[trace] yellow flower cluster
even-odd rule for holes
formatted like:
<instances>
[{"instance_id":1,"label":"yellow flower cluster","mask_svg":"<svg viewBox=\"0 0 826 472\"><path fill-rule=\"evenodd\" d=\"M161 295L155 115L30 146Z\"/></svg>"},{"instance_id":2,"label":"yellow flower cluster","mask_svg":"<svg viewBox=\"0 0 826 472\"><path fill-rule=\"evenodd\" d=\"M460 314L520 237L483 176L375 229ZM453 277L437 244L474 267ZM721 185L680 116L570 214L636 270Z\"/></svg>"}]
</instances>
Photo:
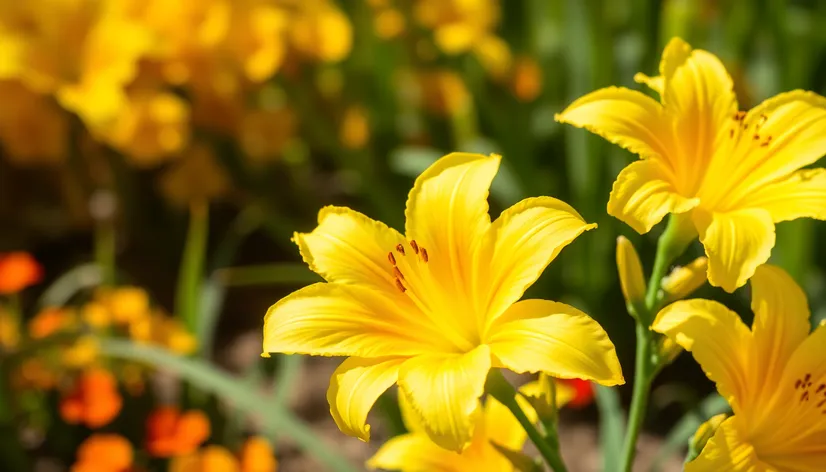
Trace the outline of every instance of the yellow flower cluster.
<instances>
[{"instance_id":1,"label":"yellow flower cluster","mask_svg":"<svg viewBox=\"0 0 826 472\"><path fill-rule=\"evenodd\" d=\"M180 182L189 169L201 173L211 160L193 140L193 126L232 136L245 143L252 160L267 159L280 152L292 128L288 126L273 135L271 128L255 124L276 114L283 118L277 122L291 121L286 105L261 102L265 82L282 71L288 73L309 62L337 62L348 56L353 37L349 20L331 0L184 0L171 3L163 0L36 0L25 2L1 2L0 9L0 144L13 162L23 164L57 163L65 160L70 150L71 114L77 115L95 140L120 151L134 166L151 167L175 158L194 163L181 163L167 180ZM176 200L214 196L226 190L227 184L212 182L194 195L175 195Z\"/></svg>"}]
</instances>

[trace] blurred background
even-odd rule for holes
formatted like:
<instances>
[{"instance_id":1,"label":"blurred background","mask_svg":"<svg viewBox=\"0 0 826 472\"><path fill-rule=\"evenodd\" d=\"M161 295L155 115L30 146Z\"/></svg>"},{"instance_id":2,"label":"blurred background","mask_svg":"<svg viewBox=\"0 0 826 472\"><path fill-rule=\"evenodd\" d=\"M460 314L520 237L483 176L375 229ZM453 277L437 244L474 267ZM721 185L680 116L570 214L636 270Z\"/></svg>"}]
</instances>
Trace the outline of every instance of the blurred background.
<instances>
[{"instance_id":1,"label":"blurred background","mask_svg":"<svg viewBox=\"0 0 826 472\"><path fill-rule=\"evenodd\" d=\"M673 35L720 56L733 77L742 110L779 92L799 88L826 93L826 3L817 1L613 0L56 0L0 1L0 252L27 251L43 266L43 282L20 294L21 327L52 305L81 307L100 296L99 287L141 287L153 308L181 324L197 346L178 353L256 380L275 377L276 389L290 384L287 402L299 417L358 463L376 449L335 431L324 396L333 364L326 360L258 360L263 314L280 297L318 279L301 263L291 232L311 230L322 205L346 205L402 229L404 203L414 178L437 158L453 150L504 155L490 198L493 216L525 196L548 195L563 199L600 227L566 249L528 294L572 303L596 318L612 336L629 379L633 366L633 322L625 312L614 261L615 239L622 234L632 239L649 269L659 228L643 238L605 212L615 175L635 157L581 130L555 124L553 116L577 97L609 84L639 89L632 79L635 72L656 73L661 50ZM826 317L824 226L807 220L780 224L772 261L786 268L807 290L815 322ZM646 428L653 436L663 435L714 388L690 358L683 356L658 379ZM46 434L25 443L26 455L68 462L88 429L69 440ZM749 318L747 288L729 296L705 286L697 295L722 300ZM565 414L567 423L589 427L593 438L598 411L593 406ZM397 432L392 401L379 405L383 436ZM305 470L303 451L284 448L282 470ZM65 382L56 366L55 396ZM701 255L697 244L679 262ZM631 387L622 387L619 400L627 403ZM35 422L22 410L25 425L55 425ZM227 413L211 403L214 420Z\"/></svg>"}]
</instances>

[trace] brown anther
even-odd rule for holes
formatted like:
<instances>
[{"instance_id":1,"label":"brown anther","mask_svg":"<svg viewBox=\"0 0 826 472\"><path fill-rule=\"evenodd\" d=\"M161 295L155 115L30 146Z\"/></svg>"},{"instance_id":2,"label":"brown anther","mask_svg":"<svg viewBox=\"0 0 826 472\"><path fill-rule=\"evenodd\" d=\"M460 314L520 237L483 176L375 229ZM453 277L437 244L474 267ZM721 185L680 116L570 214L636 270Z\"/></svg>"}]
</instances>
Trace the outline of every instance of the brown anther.
<instances>
[{"instance_id":1,"label":"brown anther","mask_svg":"<svg viewBox=\"0 0 826 472\"><path fill-rule=\"evenodd\" d=\"M395 266L397 263L397 262L394 255L393 255L392 251L390 252L388 252L388 259L391 264Z\"/></svg>"},{"instance_id":2,"label":"brown anther","mask_svg":"<svg viewBox=\"0 0 826 472\"><path fill-rule=\"evenodd\" d=\"M809 393L808 391L804 391L802 395L801 394L800 402L807 401L809 400Z\"/></svg>"},{"instance_id":3,"label":"brown anther","mask_svg":"<svg viewBox=\"0 0 826 472\"><path fill-rule=\"evenodd\" d=\"M410 245L413 250L415 254L419 254L419 247L415 240L411 240L410 243Z\"/></svg>"},{"instance_id":4,"label":"brown anther","mask_svg":"<svg viewBox=\"0 0 826 472\"><path fill-rule=\"evenodd\" d=\"M395 281L396 286L403 294L406 290L406 288L405 287L399 279L397 278Z\"/></svg>"},{"instance_id":5,"label":"brown anther","mask_svg":"<svg viewBox=\"0 0 826 472\"><path fill-rule=\"evenodd\" d=\"M396 278L399 279L404 280L404 277L402 273L397 266L393 268L393 273Z\"/></svg>"},{"instance_id":6,"label":"brown anther","mask_svg":"<svg viewBox=\"0 0 826 472\"><path fill-rule=\"evenodd\" d=\"M421 248L420 249L420 255L423 261L426 263L428 262L428 255L427 250L423 247Z\"/></svg>"},{"instance_id":7,"label":"brown anther","mask_svg":"<svg viewBox=\"0 0 826 472\"><path fill-rule=\"evenodd\" d=\"M400 243L398 244L397 244L395 248L397 252L398 252L403 255L405 255L405 251L404 246Z\"/></svg>"},{"instance_id":8,"label":"brown anther","mask_svg":"<svg viewBox=\"0 0 826 472\"><path fill-rule=\"evenodd\" d=\"M795 383L795 390L799 389L802 385L802 382L799 378Z\"/></svg>"},{"instance_id":9,"label":"brown anther","mask_svg":"<svg viewBox=\"0 0 826 472\"><path fill-rule=\"evenodd\" d=\"M755 134L753 137L754 140L759 140L760 138L759 134Z\"/></svg>"},{"instance_id":10,"label":"brown anther","mask_svg":"<svg viewBox=\"0 0 826 472\"><path fill-rule=\"evenodd\" d=\"M734 137L734 129L730 129L730 133L729 134L731 139L735 138Z\"/></svg>"},{"instance_id":11,"label":"brown anther","mask_svg":"<svg viewBox=\"0 0 826 472\"><path fill-rule=\"evenodd\" d=\"M761 114L760 118L757 125L758 129L764 125L767 121L768 117L764 114Z\"/></svg>"},{"instance_id":12,"label":"brown anther","mask_svg":"<svg viewBox=\"0 0 826 472\"><path fill-rule=\"evenodd\" d=\"M768 136L766 139L766 141L761 144L761 147L768 147L772 140L772 136Z\"/></svg>"},{"instance_id":13,"label":"brown anther","mask_svg":"<svg viewBox=\"0 0 826 472\"><path fill-rule=\"evenodd\" d=\"M805 383L809 383L811 379L811 375L812 374L809 373L805 374L803 381Z\"/></svg>"},{"instance_id":14,"label":"brown anther","mask_svg":"<svg viewBox=\"0 0 826 472\"><path fill-rule=\"evenodd\" d=\"M820 393L821 391L826 390L826 384L820 384L817 389L816 392L816 393Z\"/></svg>"},{"instance_id":15,"label":"brown anther","mask_svg":"<svg viewBox=\"0 0 826 472\"><path fill-rule=\"evenodd\" d=\"M826 400L821 400L816 406L817 408L821 408L825 403L826 405Z\"/></svg>"}]
</instances>

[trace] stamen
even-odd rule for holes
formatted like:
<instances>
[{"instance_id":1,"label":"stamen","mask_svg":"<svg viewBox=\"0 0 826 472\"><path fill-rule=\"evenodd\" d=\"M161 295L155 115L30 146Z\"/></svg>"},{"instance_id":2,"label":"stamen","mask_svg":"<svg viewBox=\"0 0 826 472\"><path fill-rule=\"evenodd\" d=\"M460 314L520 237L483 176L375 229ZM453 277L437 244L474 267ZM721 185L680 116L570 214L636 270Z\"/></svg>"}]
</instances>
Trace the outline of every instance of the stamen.
<instances>
[{"instance_id":1,"label":"stamen","mask_svg":"<svg viewBox=\"0 0 826 472\"><path fill-rule=\"evenodd\" d=\"M826 389L826 384L820 384L817 389L816 392L816 394L818 394L825 389Z\"/></svg>"},{"instance_id":2,"label":"stamen","mask_svg":"<svg viewBox=\"0 0 826 472\"><path fill-rule=\"evenodd\" d=\"M800 400L801 402L810 400L809 399L809 394L808 390L807 390L802 393Z\"/></svg>"},{"instance_id":3,"label":"stamen","mask_svg":"<svg viewBox=\"0 0 826 472\"><path fill-rule=\"evenodd\" d=\"M419 254L419 247L415 240L411 240L410 243L410 245L413 250L415 254Z\"/></svg>"},{"instance_id":4,"label":"stamen","mask_svg":"<svg viewBox=\"0 0 826 472\"><path fill-rule=\"evenodd\" d=\"M730 139L733 139L734 137L734 129L730 129L730 134L729 132Z\"/></svg>"},{"instance_id":5,"label":"stamen","mask_svg":"<svg viewBox=\"0 0 826 472\"><path fill-rule=\"evenodd\" d=\"M772 138L772 136L768 136L766 140L766 141L761 144L761 147L766 147L770 145Z\"/></svg>"},{"instance_id":6,"label":"stamen","mask_svg":"<svg viewBox=\"0 0 826 472\"><path fill-rule=\"evenodd\" d=\"M397 244L395 248L397 252L398 252L403 255L405 255L405 251L404 246L400 243L398 244Z\"/></svg>"},{"instance_id":7,"label":"stamen","mask_svg":"<svg viewBox=\"0 0 826 472\"><path fill-rule=\"evenodd\" d=\"M420 250L420 255L423 261L423 262L427 263L428 261L428 255L427 250L423 247L421 247Z\"/></svg>"},{"instance_id":8,"label":"stamen","mask_svg":"<svg viewBox=\"0 0 826 472\"><path fill-rule=\"evenodd\" d=\"M404 276L397 266L393 268L393 272L394 276L398 279L403 280L405 279Z\"/></svg>"},{"instance_id":9,"label":"stamen","mask_svg":"<svg viewBox=\"0 0 826 472\"><path fill-rule=\"evenodd\" d=\"M394 266L398 263L397 262L394 255L393 255L392 251L390 252L388 252L388 259L390 263Z\"/></svg>"},{"instance_id":10,"label":"stamen","mask_svg":"<svg viewBox=\"0 0 826 472\"><path fill-rule=\"evenodd\" d=\"M760 138L759 134L755 134L753 137L754 140L759 140Z\"/></svg>"},{"instance_id":11,"label":"stamen","mask_svg":"<svg viewBox=\"0 0 826 472\"><path fill-rule=\"evenodd\" d=\"M396 286L403 294L406 290L406 288L405 287L399 279L397 278L395 281Z\"/></svg>"},{"instance_id":12,"label":"stamen","mask_svg":"<svg viewBox=\"0 0 826 472\"><path fill-rule=\"evenodd\" d=\"M795 390L799 389L802 385L802 382L799 378L795 383Z\"/></svg>"}]
</instances>

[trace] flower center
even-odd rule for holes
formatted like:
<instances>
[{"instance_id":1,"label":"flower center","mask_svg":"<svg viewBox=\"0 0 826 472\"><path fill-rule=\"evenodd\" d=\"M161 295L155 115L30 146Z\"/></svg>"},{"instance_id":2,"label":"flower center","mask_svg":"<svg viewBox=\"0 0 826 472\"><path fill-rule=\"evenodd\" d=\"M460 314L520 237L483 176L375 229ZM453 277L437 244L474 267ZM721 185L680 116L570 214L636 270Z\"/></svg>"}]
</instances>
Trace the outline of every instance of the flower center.
<instances>
[{"instance_id":1,"label":"flower center","mask_svg":"<svg viewBox=\"0 0 826 472\"><path fill-rule=\"evenodd\" d=\"M751 147L756 145L763 148L768 147L773 139L771 135L761 135L760 132L763 125L768 121L768 116L762 113L754 125L754 129L749 134L750 124L745 121L746 115L746 111L739 111L734 114L733 118L735 125L729 131L729 135L730 139L735 139L738 145L741 139L751 139L752 143Z\"/></svg>"},{"instance_id":2,"label":"flower center","mask_svg":"<svg viewBox=\"0 0 826 472\"><path fill-rule=\"evenodd\" d=\"M407 290L404 281L406 280L404 275L399 268L397 260L392 250L388 254L388 260L393 266L393 273L395 277L395 283L398 289L404 294ZM413 255L419 257L421 261L425 264L429 261L429 256L426 248L419 246L415 240L411 240L409 244L412 250ZM400 243L396 245L395 250L402 257L408 256L404 244Z\"/></svg>"}]
</instances>

